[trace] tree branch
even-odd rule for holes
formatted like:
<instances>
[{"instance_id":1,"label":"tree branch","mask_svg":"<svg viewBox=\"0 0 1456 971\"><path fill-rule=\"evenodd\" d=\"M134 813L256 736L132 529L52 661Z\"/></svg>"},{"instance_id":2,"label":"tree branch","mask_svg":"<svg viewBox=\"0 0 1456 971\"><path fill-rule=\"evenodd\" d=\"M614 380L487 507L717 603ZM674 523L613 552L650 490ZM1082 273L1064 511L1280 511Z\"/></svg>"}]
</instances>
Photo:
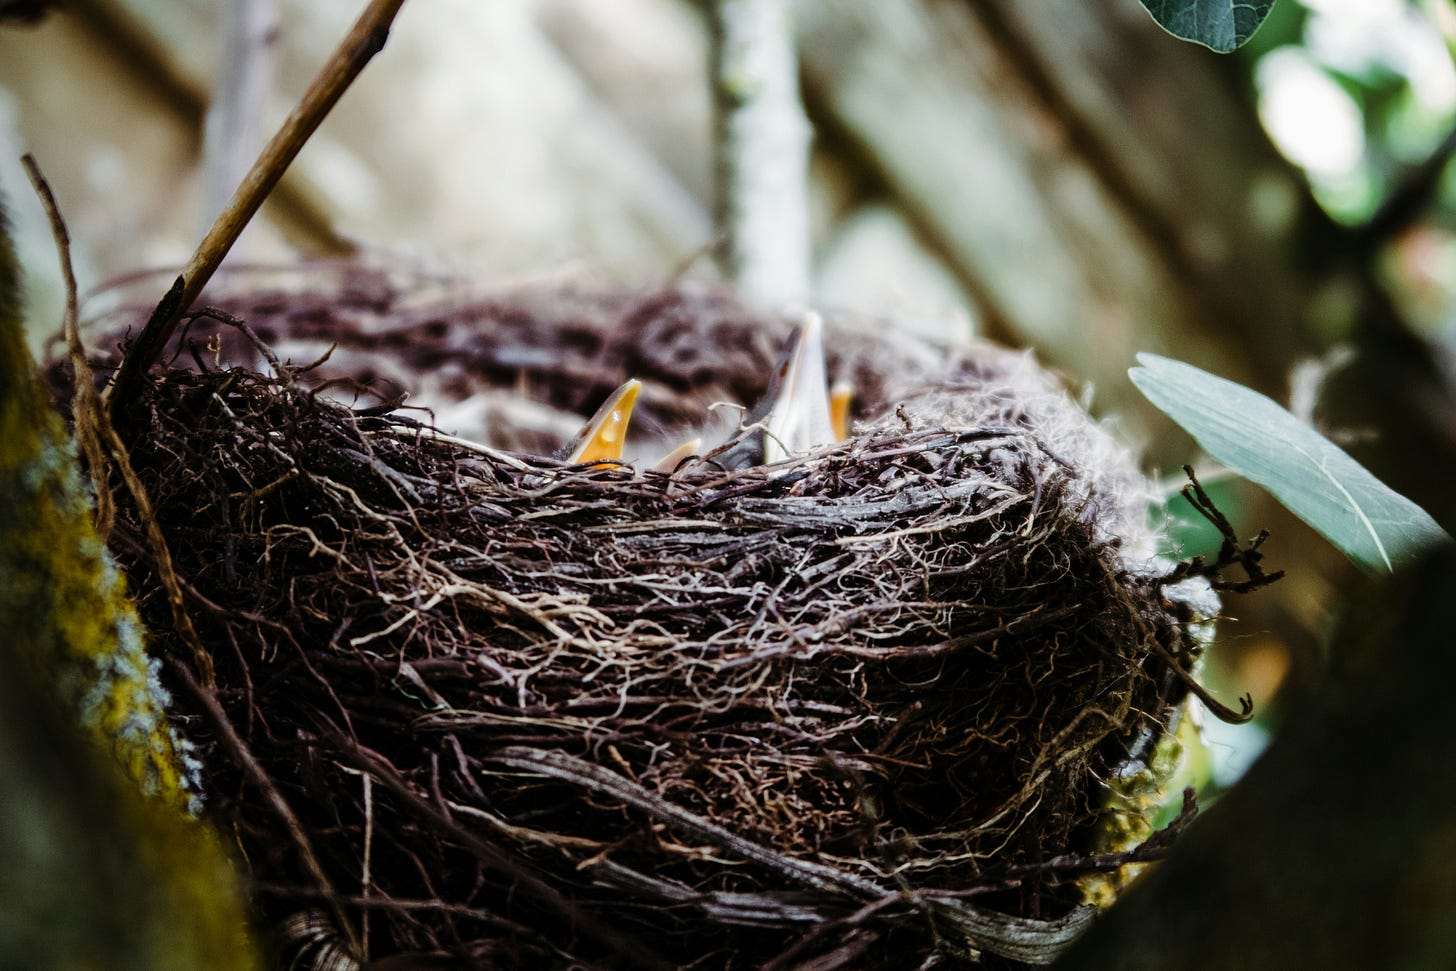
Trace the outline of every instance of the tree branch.
<instances>
[{"instance_id":1,"label":"tree branch","mask_svg":"<svg viewBox=\"0 0 1456 971\"><path fill-rule=\"evenodd\" d=\"M799 81L791 18L783 0L714 0L709 7L712 35L712 70L715 110L715 220L720 237L717 244L719 266L746 297L769 304L802 301L808 297L810 269L807 187L809 131L799 96Z\"/></svg>"}]
</instances>

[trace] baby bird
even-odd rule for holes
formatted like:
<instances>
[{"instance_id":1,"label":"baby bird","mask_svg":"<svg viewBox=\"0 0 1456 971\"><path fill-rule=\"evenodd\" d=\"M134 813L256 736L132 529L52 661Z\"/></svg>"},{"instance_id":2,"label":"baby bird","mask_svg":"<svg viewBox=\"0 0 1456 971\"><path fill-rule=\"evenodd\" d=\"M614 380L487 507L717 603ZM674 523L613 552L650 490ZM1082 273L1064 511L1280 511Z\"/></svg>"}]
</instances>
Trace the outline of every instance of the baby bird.
<instances>
[{"instance_id":1,"label":"baby bird","mask_svg":"<svg viewBox=\"0 0 1456 971\"><path fill-rule=\"evenodd\" d=\"M851 388L841 381L831 392L826 377L822 318L810 311L795 330L774 371L765 397L746 415L738 438L704 459L721 469L730 470L773 464L822 445L846 439ZM568 444L556 456L573 465L621 461L627 430L642 385L638 379L631 379L614 391ZM655 464L658 470L672 471L695 454L701 440L695 438L678 446Z\"/></svg>"},{"instance_id":2,"label":"baby bird","mask_svg":"<svg viewBox=\"0 0 1456 971\"><path fill-rule=\"evenodd\" d=\"M773 373L766 396L746 415L743 423L746 433L726 448L710 455L708 461L724 469L731 470L776 463L819 446L841 440L847 436L847 429L836 427L826 376L822 318L810 311L795 330ZM839 409L847 425L848 396L841 388Z\"/></svg>"},{"instance_id":3,"label":"baby bird","mask_svg":"<svg viewBox=\"0 0 1456 971\"><path fill-rule=\"evenodd\" d=\"M558 457L571 464L582 464L621 460L627 431L633 410L642 385L640 380L632 378L616 389L585 424L570 443L558 453Z\"/></svg>"}]
</instances>

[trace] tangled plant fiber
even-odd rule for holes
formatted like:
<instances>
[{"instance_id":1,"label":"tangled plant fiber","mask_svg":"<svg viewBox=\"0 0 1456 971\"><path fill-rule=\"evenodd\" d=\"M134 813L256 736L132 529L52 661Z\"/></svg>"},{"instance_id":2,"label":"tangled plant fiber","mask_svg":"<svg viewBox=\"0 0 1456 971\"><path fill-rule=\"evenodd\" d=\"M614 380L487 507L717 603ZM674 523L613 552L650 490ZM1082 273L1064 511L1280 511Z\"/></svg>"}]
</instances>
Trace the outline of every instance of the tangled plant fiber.
<instances>
[{"instance_id":1,"label":"tangled plant fiber","mask_svg":"<svg viewBox=\"0 0 1456 971\"><path fill-rule=\"evenodd\" d=\"M831 372L856 381L859 425L849 440L778 465L723 472L708 459L665 473L630 464L575 467L515 448L545 435L495 408L487 445L438 434L424 416L369 399L343 404L319 392L337 361L370 355L384 369L414 364L470 393L508 395L525 381L537 402L584 412L629 373L646 382L636 426L670 437L704 419L708 402L757 398L787 325L752 314L727 296L676 285L647 293L588 287L435 296L353 269L326 286L286 292L249 277L211 300L278 346L323 335L337 347L333 365L230 367L270 356L241 329L198 320L128 418L132 451L218 674L212 690L189 676L190 654L165 636L171 621L133 509L121 508L115 538L171 670L196 686L188 734L207 754L210 809L236 839L263 908L340 966L402 952L471 967L923 967L929 960L1048 961L1089 919L1069 878L1089 856L1107 778L1165 730L1196 650L1188 609L1169 597L1145 527L1145 487L1107 436L1026 356L990 348L954 354L831 320ZM291 805L299 825L284 823L272 795Z\"/></svg>"}]
</instances>

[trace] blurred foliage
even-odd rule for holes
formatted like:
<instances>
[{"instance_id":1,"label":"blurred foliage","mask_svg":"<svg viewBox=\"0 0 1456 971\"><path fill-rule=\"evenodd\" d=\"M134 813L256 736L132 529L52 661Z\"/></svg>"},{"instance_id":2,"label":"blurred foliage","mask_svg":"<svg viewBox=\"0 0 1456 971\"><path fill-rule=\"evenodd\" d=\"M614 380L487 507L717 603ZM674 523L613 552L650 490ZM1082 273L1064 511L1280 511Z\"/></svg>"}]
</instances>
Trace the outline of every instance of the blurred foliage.
<instances>
[{"instance_id":1,"label":"blurred foliage","mask_svg":"<svg viewBox=\"0 0 1456 971\"><path fill-rule=\"evenodd\" d=\"M1456 176L1447 163L1456 122L1456 65L1451 54L1456 41L1456 13L1447 3L1390 0L1301 0L1278 4L1264 28L1241 53L1258 90L1261 112L1276 144L1307 176L1316 199L1333 218L1350 226L1363 226L1376 216L1384 202L1433 162L1431 203L1393 238L1380 266L1383 279L1414 331L1428 338L1451 340L1450 306L1456 299ZM1303 123L1284 123L1270 114L1285 88L1298 85L1307 92ZM1331 139L1350 138L1355 143L1341 150ZM1337 133L1351 120L1355 127L1343 137Z\"/></svg>"}]
</instances>

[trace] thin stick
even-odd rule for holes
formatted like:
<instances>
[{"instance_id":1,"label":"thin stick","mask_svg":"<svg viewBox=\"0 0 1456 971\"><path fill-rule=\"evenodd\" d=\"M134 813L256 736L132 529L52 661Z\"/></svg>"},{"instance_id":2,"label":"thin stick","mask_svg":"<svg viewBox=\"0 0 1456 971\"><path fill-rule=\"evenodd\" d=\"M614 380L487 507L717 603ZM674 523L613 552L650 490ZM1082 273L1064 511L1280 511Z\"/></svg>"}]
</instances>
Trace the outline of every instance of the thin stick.
<instances>
[{"instance_id":1,"label":"thin stick","mask_svg":"<svg viewBox=\"0 0 1456 971\"><path fill-rule=\"evenodd\" d=\"M55 238L66 291L66 305L63 327L74 369L73 421L77 440L84 452L97 496L97 530L103 541L109 536L114 516L114 505L109 486L109 461L114 461L135 506L139 522L144 526L157 574L167 594L176 632L192 652L205 685L214 686L214 665L187 612L183 589L175 570L167 542L151 506L149 495L130 461L130 455L101 404L79 336L77 291L70 253L70 237L52 191L33 156L27 153L21 159L49 218Z\"/></svg>"},{"instance_id":2,"label":"thin stick","mask_svg":"<svg viewBox=\"0 0 1456 971\"><path fill-rule=\"evenodd\" d=\"M365 825L362 870L362 881L361 896L366 900L370 897L372 874L371 870L374 823L372 788L373 777L367 772L359 771L363 782ZM369 955L369 912L366 908L361 915L362 957L367 960Z\"/></svg>"},{"instance_id":3,"label":"thin stick","mask_svg":"<svg viewBox=\"0 0 1456 971\"><path fill-rule=\"evenodd\" d=\"M142 375L156 362L181 317L209 281L221 261L294 158L366 64L385 46L391 24L405 0L373 0L317 75L299 103L263 151L171 289L157 307L122 362L108 400L113 416L125 410L139 393Z\"/></svg>"},{"instance_id":4,"label":"thin stick","mask_svg":"<svg viewBox=\"0 0 1456 971\"><path fill-rule=\"evenodd\" d=\"M93 372L85 356L79 334L78 290L71 255L70 236L51 187L31 153L24 153L21 161L51 225L66 298L61 329L74 370L74 386L72 399L73 433L84 459L96 498L95 527L103 543L108 541L114 522L114 500L108 484L109 466L102 444L102 436L93 417L97 410L92 407L96 394Z\"/></svg>"}]
</instances>

